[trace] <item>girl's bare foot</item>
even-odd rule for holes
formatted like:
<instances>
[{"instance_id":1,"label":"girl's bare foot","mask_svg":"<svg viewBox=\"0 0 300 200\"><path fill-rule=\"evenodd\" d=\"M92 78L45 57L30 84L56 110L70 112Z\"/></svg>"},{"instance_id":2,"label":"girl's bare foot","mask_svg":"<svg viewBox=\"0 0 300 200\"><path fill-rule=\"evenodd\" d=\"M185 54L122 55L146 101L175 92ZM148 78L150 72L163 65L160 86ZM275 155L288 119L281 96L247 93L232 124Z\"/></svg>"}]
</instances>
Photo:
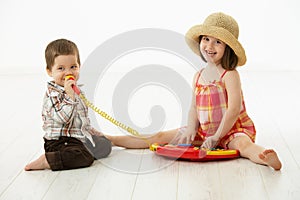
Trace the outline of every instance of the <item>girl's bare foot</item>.
<instances>
[{"instance_id":1,"label":"girl's bare foot","mask_svg":"<svg viewBox=\"0 0 300 200\"><path fill-rule=\"evenodd\" d=\"M50 167L45 156L45 154L42 155L36 160L26 165L24 169L27 171L31 170L35 170L50 169Z\"/></svg>"},{"instance_id":2,"label":"girl's bare foot","mask_svg":"<svg viewBox=\"0 0 300 200\"><path fill-rule=\"evenodd\" d=\"M278 157L276 152L272 149L269 149L265 150L261 153L259 154L259 158L267 165L275 169L276 170L280 170L282 166L280 161Z\"/></svg>"}]
</instances>

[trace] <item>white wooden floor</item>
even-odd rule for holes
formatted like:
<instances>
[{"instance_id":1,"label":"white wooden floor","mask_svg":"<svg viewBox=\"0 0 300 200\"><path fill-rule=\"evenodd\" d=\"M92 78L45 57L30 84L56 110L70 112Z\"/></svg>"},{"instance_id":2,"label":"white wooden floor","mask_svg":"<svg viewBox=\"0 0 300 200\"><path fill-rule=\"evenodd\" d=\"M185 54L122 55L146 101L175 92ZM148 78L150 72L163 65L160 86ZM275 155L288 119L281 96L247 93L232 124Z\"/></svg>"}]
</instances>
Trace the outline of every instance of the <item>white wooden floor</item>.
<instances>
[{"instance_id":1,"label":"white wooden floor","mask_svg":"<svg viewBox=\"0 0 300 200\"><path fill-rule=\"evenodd\" d=\"M43 145L41 124L41 103L45 87L46 75L31 74L27 75L0 75L1 104L0 131L1 136L0 145L0 199L57 199L138 199L185 199L222 199L226 200L239 199L300 199L300 105L299 101L300 93L299 85L300 79L300 72L253 72L241 71L244 94L249 114L255 122L257 130L257 143L268 148L275 148L283 164L282 170L278 172L264 166L257 165L245 159L240 158L235 160L203 163L197 162L171 161L157 156L148 150L126 150L119 148L115 148L109 157L95 162L91 167L83 169L55 172L49 170L25 172L23 168L27 163L36 158L43 152Z\"/></svg>"}]
</instances>

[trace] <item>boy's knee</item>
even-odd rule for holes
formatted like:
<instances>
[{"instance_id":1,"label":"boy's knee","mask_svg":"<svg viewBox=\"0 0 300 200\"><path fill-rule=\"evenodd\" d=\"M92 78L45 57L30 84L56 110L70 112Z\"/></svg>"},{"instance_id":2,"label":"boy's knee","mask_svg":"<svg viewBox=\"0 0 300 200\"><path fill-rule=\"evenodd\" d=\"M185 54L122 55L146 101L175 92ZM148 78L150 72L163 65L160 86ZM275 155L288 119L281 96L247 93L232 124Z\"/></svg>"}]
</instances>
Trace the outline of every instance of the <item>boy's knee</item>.
<instances>
[{"instance_id":1,"label":"boy's knee","mask_svg":"<svg viewBox=\"0 0 300 200\"><path fill-rule=\"evenodd\" d=\"M82 158L81 162L80 166L81 165L80 167L88 167L92 165L94 161L94 157L89 153L87 154L85 154L83 160Z\"/></svg>"},{"instance_id":2,"label":"boy's knee","mask_svg":"<svg viewBox=\"0 0 300 200\"><path fill-rule=\"evenodd\" d=\"M74 149L67 150L61 153L62 161L62 165L63 165L62 169L74 169L88 167L92 165L94 161L94 159L93 157L88 150L81 148L72 148Z\"/></svg>"},{"instance_id":3,"label":"boy's knee","mask_svg":"<svg viewBox=\"0 0 300 200\"><path fill-rule=\"evenodd\" d=\"M104 137L100 137L96 142L96 146L93 150L93 155L95 159L105 158L106 157L111 153L112 149L112 145L111 141Z\"/></svg>"}]
</instances>

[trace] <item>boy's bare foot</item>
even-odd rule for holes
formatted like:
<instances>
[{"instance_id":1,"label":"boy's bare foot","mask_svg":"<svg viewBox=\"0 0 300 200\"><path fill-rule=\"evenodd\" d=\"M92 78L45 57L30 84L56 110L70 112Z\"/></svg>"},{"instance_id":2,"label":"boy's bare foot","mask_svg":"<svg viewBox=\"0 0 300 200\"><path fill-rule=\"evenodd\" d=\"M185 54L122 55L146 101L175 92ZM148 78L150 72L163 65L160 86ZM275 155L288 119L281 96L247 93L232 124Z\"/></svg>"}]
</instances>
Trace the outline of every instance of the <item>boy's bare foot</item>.
<instances>
[{"instance_id":1,"label":"boy's bare foot","mask_svg":"<svg viewBox=\"0 0 300 200\"><path fill-rule=\"evenodd\" d=\"M32 162L26 165L24 169L27 171L31 170L35 170L50 169L50 167L45 156L45 154L44 154L39 157L39 158Z\"/></svg>"},{"instance_id":2,"label":"boy's bare foot","mask_svg":"<svg viewBox=\"0 0 300 200\"><path fill-rule=\"evenodd\" d=\"M267 165L275 169L276 170L280 170L282 166L280 161L278 157L276 152L272 149L269 149L265 150L261 153L259 154L259 158Z\"/></svg>"}]
</instances>

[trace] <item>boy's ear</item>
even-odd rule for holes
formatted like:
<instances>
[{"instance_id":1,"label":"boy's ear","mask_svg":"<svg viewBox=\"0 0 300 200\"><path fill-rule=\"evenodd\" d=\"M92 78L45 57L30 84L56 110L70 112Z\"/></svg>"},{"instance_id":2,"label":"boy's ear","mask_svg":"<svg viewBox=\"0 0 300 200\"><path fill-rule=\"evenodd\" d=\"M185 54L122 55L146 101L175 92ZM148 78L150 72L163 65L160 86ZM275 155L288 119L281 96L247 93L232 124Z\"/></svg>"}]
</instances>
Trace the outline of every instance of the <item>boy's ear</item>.
<instances>
[{"instance_id":1,"label":"boy's ear","mask_svg":"<svg viewBox=\"0 0 300 200\"><path fill-rule=\"evenodd\" d=\"M52 76L52 71L50 69L46 68L47 73L51 78Z\"/></svg>"}]
</instances>

